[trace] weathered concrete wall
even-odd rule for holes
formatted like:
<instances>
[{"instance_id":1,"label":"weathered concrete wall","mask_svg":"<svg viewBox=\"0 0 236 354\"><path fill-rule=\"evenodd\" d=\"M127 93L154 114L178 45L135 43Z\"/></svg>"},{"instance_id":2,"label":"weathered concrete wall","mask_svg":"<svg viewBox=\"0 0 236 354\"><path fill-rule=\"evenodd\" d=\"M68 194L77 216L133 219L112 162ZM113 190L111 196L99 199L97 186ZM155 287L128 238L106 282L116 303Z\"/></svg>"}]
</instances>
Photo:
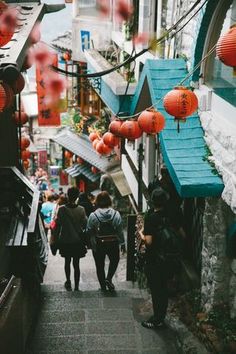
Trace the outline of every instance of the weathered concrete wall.
<instances>
[{"instance_id":1,"label":"weathered concrete wall","mask_svg":"<svg viewBox=\"0 0 236 354\"><path fill-rule=\"evenodd\" d=\"M202 304L205 310L208 311L212 308L212 306L220 302L228 302L231 304L232 312L232 317L236 312L236 303L235 299L236 287L236 267L232 268L231 263L233 261L226 257L226 233L227 229L234 219L234 215L228 206L221 199L213 198L207 198L203 222L203 236L202 259L201 289L202 297Z\"/></svg>"}]
</instances>

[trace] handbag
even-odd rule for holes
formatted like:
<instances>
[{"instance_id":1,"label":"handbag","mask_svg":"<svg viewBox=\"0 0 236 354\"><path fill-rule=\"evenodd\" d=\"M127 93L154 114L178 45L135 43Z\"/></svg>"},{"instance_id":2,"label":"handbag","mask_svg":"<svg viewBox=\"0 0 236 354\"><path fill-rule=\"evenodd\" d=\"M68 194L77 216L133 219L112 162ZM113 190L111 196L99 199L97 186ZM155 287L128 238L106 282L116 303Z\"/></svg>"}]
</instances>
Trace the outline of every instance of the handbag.
<instances>
[{"instance_id":1,"label":"handbag","mask_svg":"<svg viewBox=\"0 0 236 354\"><path fill-rule=\"evenodd\" d=\"M58 245L57 238L56 234L51 230L50 238L49 240L49 244L51 251L54 256L56 255L58 249Z\"/></svg>"}]
</instances>

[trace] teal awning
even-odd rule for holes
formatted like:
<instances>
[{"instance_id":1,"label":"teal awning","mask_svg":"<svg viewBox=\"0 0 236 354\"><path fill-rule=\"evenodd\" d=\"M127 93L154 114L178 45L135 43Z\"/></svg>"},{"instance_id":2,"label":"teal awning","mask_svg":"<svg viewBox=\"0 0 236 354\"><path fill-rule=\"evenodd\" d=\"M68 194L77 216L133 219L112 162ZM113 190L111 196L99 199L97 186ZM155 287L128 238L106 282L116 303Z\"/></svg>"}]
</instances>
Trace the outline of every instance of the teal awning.
<instances>
[{"instance_id":1,"label":"teal awning","mask_svg":"<svg viewBox=\"0 0 236 354\"><path fill-rule=\"evenodd\" d=\"M222 180L214 169L207 160L207 146L204 139L204 133L197 113L188 118L186 123L180 123L180 133L178 133L173 117L167 114L163 107L163 99L164 95L180 83L183 78L187 75L187 70L185 61L181 59L174 59L170 60L160 59L155 60L147 60L146 62L133 100L131 109L132 113L138 112L143 109L155 103L155 107L166 117L166 125L164 129L160 134L160 141L164 162L176 187L177 190L181 197L197 197L220 196L224 187ZM183 86L188 86L189 82L185 82Z\"/></svg>"}]
</instances>

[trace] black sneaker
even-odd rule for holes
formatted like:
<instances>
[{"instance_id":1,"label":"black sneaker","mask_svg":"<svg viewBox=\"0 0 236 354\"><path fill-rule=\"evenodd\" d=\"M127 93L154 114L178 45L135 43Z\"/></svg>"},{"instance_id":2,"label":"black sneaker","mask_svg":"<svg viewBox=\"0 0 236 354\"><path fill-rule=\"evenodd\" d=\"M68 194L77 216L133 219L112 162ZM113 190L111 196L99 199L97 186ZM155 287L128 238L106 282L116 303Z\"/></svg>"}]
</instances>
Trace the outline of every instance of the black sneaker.
<instances>
[{"instance_id":1,"label":"black sneaker","mask_svg":"<svg viewBox=\"0 0 236 354\"><path fill-rule=\"evenodd\" d=\"M106 279L105 281L106 285L109 290L110 291L114 291L115 289L115 287L111 280Z\"/></svg>"},{"instance_id":2,"label":"black sneaker","mask_svg":"<svg viewBox=\"0 0 236 354\"><path fill-rule=\"evenodd\" d=\"M154 321L150 319L151 320L144 321L141 323L143 327L150 329L159 329L164 327L164 322L162 321Z\"/></svg>"},{"instance_id":3,"label":"black sneaker","mask_svg":"<svg viewBox=\"0 0 236 354\"><path fill-rule=\"evenodd\" d=\"M72 291L71 282L70 281L66 281L64 285L65 289L68 291Z\"/></svg>"}]
</instances>

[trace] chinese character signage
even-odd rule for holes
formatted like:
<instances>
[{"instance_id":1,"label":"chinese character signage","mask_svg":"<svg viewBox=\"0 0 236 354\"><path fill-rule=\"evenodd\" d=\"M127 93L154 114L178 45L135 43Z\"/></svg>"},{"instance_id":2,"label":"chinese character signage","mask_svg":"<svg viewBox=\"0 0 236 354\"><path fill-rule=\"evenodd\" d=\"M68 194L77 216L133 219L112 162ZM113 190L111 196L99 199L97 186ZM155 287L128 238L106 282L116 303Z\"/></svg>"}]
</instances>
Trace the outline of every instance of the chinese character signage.
<instances>
[{"instance_id":1,"label":"chinese character signage","mask_svg":"<svg viewBox=\"0 0 236 354\"><path fill-rule=\"evenodd\" d=\"M44 75L43 74L44 70L42 70L38 65L36 68L36 82L37 86L38 106L38 125L41 126L60 126L60 112L51 106L50 108L50 104L47 101L47 93L45 87ZM56 53L54 56L53 65L56 66L58 65L58 59Z\"/></svg>"},{"instance_id":2,"label":"chinese character signage","mask_svg":"<svg viewBox=\"0 0 236 354\"><path fill-rule=\"evenodd\" d=\"M45 150L41 150L43 151L38 151L38 167L45 168L47 165L47 151Z\"/></svg>"}]
</instances>

